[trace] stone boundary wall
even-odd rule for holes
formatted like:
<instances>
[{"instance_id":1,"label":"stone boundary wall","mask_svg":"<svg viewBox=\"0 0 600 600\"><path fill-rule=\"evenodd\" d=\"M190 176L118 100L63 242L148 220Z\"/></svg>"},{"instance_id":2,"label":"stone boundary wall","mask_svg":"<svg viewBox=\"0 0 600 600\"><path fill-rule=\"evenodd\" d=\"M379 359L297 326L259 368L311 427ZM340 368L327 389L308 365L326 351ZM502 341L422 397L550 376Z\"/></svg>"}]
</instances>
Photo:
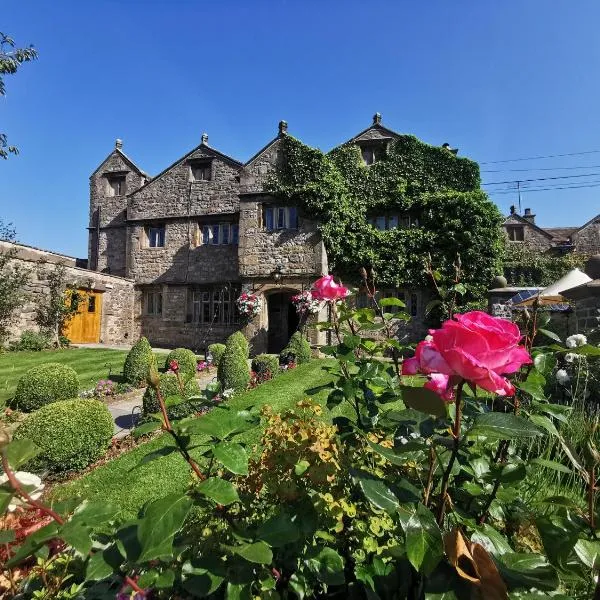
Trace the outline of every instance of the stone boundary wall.
<instances>
[{"instance_id":1,"label":"stone boundary wall","mask_svg":"<svg viewBox=\"0 0 600 600\"><path fill-rule=\"evenodd\" d=\"M25 288L26 300L20 309L17 309L14 322L11 326L9 340L18 339L24 330L39 330L35 320L35 308L48 292L48 281L45 274L57 264L63 264L66 268L67 283L102 293L102 307L100 341L106 344L132 344L139 336L134 319L134 281L127 279L76 267L76 258L27 246L0 241L0 252L16 249L16 255L13 262L17 263L30 271L31 275L30 281ZM39 261L46 261L42 265Z\"/></svg>"}]
</instances>

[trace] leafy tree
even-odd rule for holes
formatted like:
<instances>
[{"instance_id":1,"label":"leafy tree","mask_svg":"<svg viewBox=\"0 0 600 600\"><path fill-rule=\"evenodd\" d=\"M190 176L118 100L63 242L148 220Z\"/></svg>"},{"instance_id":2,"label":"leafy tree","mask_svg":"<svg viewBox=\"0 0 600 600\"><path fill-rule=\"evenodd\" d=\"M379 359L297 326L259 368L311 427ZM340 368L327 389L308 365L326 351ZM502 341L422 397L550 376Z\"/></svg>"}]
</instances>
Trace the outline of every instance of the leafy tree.
<instances>
[{"instance_id":1,"label":"leafy tree","mask_svg":"<svg viewBox=\"0 0 600 600\"><path fill-rule=\"evenodd\" d=\"M66 269L63 263L59 263L51 270L46 269L46 264L44 260L40 261L39 277L47 279L49 291L46 301L39 304L36 311L36 321L42 330L51 335L56 346L60 346L60 337L61 333L70 320L77 312L80 303L83 299L83 295L73 286L66 284Z\"/></svg>"},{"instance_id":2,"label":"leafy tree","mask_svg":"<svg viewBox=\"0 0 600 600\"><path fill-rule=\"evenodd\" d=\"M23 304L25 297L24 289L30 278L30 271L13 260L17 251L13 246L6 249L0 249L0 344L4 343L7 339L10 325L14 320L16 308ZM16 233L11 223L7 224L0 218L0 241L15 243L16 239Z\"/></svg>"},{"instance_id":3,"label":"leafy tree","mask_svg":"<svg viewBox=\"0 0 600 600\"><path fill-rule=\"evenodd\" d=\"M3 76L15 74L22 64L36 59L38 55L37 51L31 45L26 48L17 48L13 39L4 33L0 32L0 96L6 95L5 85ZM18 154L18 148L15 146L9 146L7 140L7 135L4 133L0 133L0 158L8 159L9 153Z\"/></svg>"}]
</instances>

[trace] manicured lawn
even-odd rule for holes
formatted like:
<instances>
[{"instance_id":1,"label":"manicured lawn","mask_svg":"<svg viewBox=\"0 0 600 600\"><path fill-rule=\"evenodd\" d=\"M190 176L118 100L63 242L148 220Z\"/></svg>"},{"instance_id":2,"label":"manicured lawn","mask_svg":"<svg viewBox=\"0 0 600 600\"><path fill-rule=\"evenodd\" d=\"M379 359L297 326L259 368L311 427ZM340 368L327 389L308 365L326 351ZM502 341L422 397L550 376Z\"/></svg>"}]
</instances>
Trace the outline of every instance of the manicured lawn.
<instances>
[{"instance_id":1,"label":"manicured lawn","mask_svg":"<svg viewBox=\"0 0 600 600\"><path fill-rule=\"evenodd\" d=\"M53 495L62 498L74 496L99 499L107 503L121 506L126 516L133 517L144 503L153 498L162 496L168 493L185 489L191 478L189 468L178 454L172 454L139 467L140 460L150 452L168 444L167 436L163 435L96 469L80 479L56 488ZM331 376L321 368L325 362L315 360L279 376L274 380L263 384L257 388L236 397L228 405L235 409L258 408L266 404L270 405L278 412L294 405L306 396L305 390L330 382ZM239 437L250 447L260 440L261 428L256 428ZM329 420L338 415L343 414L344 409L336 408L335 412L324 409L323 418ZM321 391L314 398L324 406L328 391ZM207 439L199 436L193 438L193 442L203 442Z\"/></svg>"},{"instance_id":2,"label":"manicured lawn","mask_svg":"<svg viewBox=\"0 0 600 600\"><path fill-rule=\"evenodd\" d=\"M57 362L68 365L75 369L79 377L81 391L95 386L99 379L110 377L115 381L119 381L127 351L91 348L75 348L64 350L33 352L7 352L0 355L0 408L14 393L18 380L27 370L42 363ZM162 368L164 361L164 353L158 356L158 365Z\"/></svg>"}]
</instances>

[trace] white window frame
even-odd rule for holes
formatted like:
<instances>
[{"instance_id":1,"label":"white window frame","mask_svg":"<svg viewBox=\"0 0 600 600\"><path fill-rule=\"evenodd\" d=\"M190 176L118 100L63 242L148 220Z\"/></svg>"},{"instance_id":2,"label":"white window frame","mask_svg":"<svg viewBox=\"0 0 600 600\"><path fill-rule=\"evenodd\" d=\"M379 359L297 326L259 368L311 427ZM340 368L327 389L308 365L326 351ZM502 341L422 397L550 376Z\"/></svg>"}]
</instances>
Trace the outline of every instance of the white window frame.
<instances>
[{"instance_id":1,"label":"white window frame","mask_svg":"<svg viewBox=\"0 0 600 600\"><path fill-rule=\"evenodd\" d=\"M201 231L201 236L200 236L202 245L239 245L239 224L227 222L228 223L210 223L198 224Z\"/></svg>"}]
</instances>

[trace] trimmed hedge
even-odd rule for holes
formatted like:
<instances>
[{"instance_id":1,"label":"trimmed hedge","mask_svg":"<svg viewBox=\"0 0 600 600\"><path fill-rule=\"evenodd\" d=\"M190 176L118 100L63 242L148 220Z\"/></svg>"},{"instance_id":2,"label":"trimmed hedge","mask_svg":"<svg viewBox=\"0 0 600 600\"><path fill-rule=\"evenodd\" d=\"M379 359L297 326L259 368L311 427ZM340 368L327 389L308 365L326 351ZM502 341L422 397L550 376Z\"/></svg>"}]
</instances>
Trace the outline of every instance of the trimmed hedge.
<instances>
[{"instance_id":1,"label":"trimmed hedge","mask_svg":"<svg viewBox=\"0 0 600 600\"><path fill-rule=\"evenodd\" d=\"M208 346L208 351L212 357L212 364L217 368L223 355L225 351L226 345L219 343L215 343Z\"/></svg>"},{"instance_id":2,"label":"trimmed hedge","mask_svg":"<svg viewBox=\"0 0 600 600\"><path fill-rule=\"evenodd\" d=\"M197 401L184 402L168 408L167 413L170 419L180 419L195 413L199 411L204 404L204 400L195 400ZM164 400L172 396L181 396L181 392L175 373L162 373L160 376L160 382L159 387ZM160 412L160 408L154 388L148 386L143 397L143 413L146 417L148 414ZM184 397L200 396L200 389L194 377L187 377L182 374L181 379L184 383Z\"/></svg>"},{"instance_id":3,"label":"trimmed hedge","mask_svg":"<svg viewBox=\"0 0 600 600\"><path fill-rule=\"evenodd\" d=\"M297 331L292 336L285 349L281 352L280 356L284 357L288 354L292 354L295 356L297 365L298 364L309 362L311 358L311 348L309 342L304 337L301 332Z\"/></svg>"},{"instance_id":4,"label":"trimmed hedge","mask_svg":"<svg viewBox=\"0 0 600 600\"><path fill-rule=\"evenodd\" d=\"M279 360L276 355L266 354L260 354L253 358L251 368L259 377L269 373L271 377L275 377L279 370Z\"/></svg>"},{"instance_id":5,"label":"trimmed hedge","mask_svg":"<svg viewBox=\"0 0 600 600\"><path fill-rule=\"evenodd\" d=\"M14 435L14 439L30 439L41 449L41 453L28 463L28 468L39 471L48 469L55 472L82 469L103 455L110 443L114 430L113 419L106 405L99 401L90 399L61 400L44 406L30 415L17 429Z\"/></svg>"},{"instance_id":6,"label":"trimmed hedge","mask_svg":"<svg viewBox=\"0 0 600 600\"><path fill-rule=\"evenodd\" d=\"M165 368L170 369L170 361L175 360L179 363L179 370L182 375L189 376L194 376L197 370L197 358L193 351L184 348L178 348L171 351L168 355L165 362Z\"/></svg>"},{"instance_id":7,"label":"trimmed hedge","mask_svg":"<svg viewBox=\"0 0 600 600\"><path fill-rule=\"evenodd\" d=\"M153 355L151 347L146 337L142 337L131 349L126 358L123 369L123 375L126 382L138 387L145 385L147 380L149 367Z\"/></svg>"},{"instance_id":8,"label":"trimmed hedge","mask_svg":"<svg viewBox=\"0 0 600 600\"><path fill-rule=\"evenodd\" d=\"M13 351L40 351L52 347L52 342L50 337L47 333L32 331L34 330L26 330L21 333L19 340L11 343L9 347Z\"/></svg>"},{"instance_id":9,"label":"trimmed hedge","mask_svg":"<svg viewBox=\"0 0 600 600\"><path fill-rule=\"evenodd\" d=\"M229 337L226 344L226 348L218 367L218 379L221 385L223 391L232 389L237 393L247 389L250 379L250 370L248 364L248 344L241 332L236 332ZM243 344L240 338L243 338Z\"/></svg>"},{"instance_id":10,"label":"trimmed hedge","mask_svg":"<svg viewBox=\"0 0 600 600\"><path fill-rule=\"evenodd\" d=\"M26 412L30 412L38 409L47 404L77 397L79 389L79 383L76 371L69 366L58 363L47 363L34 367L27 371L18 382L14 398L11 403L12 406Z\"/></svg>"}]
</instances>

